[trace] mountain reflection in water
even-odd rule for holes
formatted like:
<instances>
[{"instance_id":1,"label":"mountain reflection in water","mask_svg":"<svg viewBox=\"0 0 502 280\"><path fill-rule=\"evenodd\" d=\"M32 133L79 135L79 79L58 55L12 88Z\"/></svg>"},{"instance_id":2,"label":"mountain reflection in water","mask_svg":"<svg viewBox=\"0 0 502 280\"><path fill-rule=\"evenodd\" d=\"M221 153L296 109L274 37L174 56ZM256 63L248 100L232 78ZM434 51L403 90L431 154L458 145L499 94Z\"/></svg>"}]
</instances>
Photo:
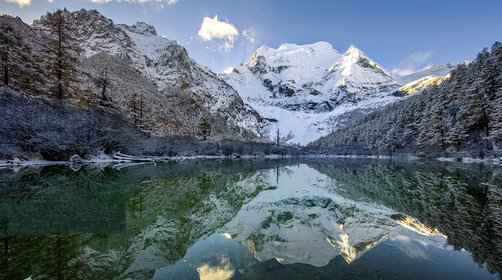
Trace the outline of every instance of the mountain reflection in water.
<instances>
[{"instance_id":1,"label":"mountain reflection in water","mask_svg":"<svg viewBox=\"0 0 502 280\"><path fill-rule=\"evenodd\" d=\"M86 167L76 171L61 167L50 167L12 171L0 170L0 279L157 279L472 279L499 279L502 266L502 175L499 169L475 165L470 166L432 163L356 160L244 160L236 161L167 163L157 166L135 166L123 169Z\"/></svg>"}]
</instances>

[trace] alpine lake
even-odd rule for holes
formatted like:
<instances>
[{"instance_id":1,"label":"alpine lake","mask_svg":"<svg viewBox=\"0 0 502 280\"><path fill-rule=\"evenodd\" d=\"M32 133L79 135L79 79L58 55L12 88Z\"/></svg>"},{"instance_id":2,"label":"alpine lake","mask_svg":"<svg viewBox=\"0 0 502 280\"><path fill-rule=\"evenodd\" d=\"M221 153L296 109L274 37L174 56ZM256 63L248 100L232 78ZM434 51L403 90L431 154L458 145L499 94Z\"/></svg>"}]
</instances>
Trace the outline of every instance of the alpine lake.
<instances>
[{"instance_id":1,"label":"alpine lake","mask_svg":"<svg viewBox=\"0 0 502 280\"><path fill-rule=\"evenodd\" d=\"M0 170L0 279L143 279L210 280L243 279L352 279L439 279L472 280L501 279L502 267L502 168L488 165L395 160L357 159L325 159L243 160L191 160L153 165L50 166Z\"/></svg>"}]
</instances>

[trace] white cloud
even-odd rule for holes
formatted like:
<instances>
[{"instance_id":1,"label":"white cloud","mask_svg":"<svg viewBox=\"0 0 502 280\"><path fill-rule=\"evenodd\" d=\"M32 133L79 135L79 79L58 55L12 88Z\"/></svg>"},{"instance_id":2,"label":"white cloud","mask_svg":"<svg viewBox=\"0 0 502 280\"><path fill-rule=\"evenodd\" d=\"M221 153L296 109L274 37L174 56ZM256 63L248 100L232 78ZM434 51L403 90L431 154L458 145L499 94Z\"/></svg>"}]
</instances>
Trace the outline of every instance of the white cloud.
<instances>
[{"instance_id":1,"label":"white cloud","mask_svg":"<svg viewBox=\"0 0 502 280\"><path fill-rule=\"evenodd\" d=\"M412 53L403 59L400 64L398 68L392 70L392 74L402 76L411 74L423 69L431 66L431 59L434 53L431 51L418 51Z\"/></svg>"},{"instance_id":2,"label":"white cloud","mask_svg":"<svg viewBox=\"0 0 502 280\"><path fill-rule=\"evenodd\" d=\"M205 41L210 41L215 39L219 40L223 40L225 43L225 49L232 49L234 46L236 38L239 36L239 30L232 24L228 22L219 21L217 16L213 17L215 18L205 17L204 18L198 34L201 39Z\"/></svg>"},{"instance_id":3,"label":"white cloud","mask_svg":"<svg viewBox=\"0 0 502 280\"><path fill-rule=\"evenodd\" d=\"M250 28L243 31L242 34L251 44L255 44L256 43L257 35L256 31L254 29Z\"/></svg>"},{"instance_id":4,"label":"white cloud","mask_svg":"<svg viewBox=\"0 0 502 280\"><path fill-rule=\"evenodd\" d=\"M8 3L13 3L17 4L21 7L23 7L31 5L32 0L3 0Z\"/></svg>"}]
</instances>

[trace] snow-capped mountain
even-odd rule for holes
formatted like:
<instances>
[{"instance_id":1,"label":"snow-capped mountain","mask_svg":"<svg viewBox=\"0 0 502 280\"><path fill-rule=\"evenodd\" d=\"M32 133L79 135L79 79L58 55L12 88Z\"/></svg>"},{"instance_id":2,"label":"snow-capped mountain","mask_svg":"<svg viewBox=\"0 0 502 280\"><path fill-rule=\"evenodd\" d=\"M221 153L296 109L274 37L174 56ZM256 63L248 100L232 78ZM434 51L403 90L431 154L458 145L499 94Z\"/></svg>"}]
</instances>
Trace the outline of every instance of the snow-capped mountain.
<instances>
[{"instance_id":1,"label":"snow-capped mountain","mask_svg":"<svg viewBox=\"0 0 502 280\"><path fill-rule=\"evenodd\" d=\"M264 122L257 112L244 103L236 91L217 75L204 66L200 65L190 58L185 48L176 42L157 35L154 27L142 22L131 25L116 24L95 10L81 10L73 12L66 12L67 21L70 25L71 34L80 46L83 59L91 59L97 55L105 54L121 60L125 64L133 68L157 88L155 93L141 93L147 106L154 107L148 110L153 116L150 121L153 125L154 132L167 131L166 126L171 127L167 133L155 133L160 135L180 132L189 127L183 134L193 133L194 128L202 118L210 119L211 123L228 127L215 129L220 130L220 134L233 133L228 137L255 138L260 136L262 126ZM157 113L160 110L173 107L173 102L167 101L174 98L183 99L179 101L176 110L183 111L179 115L169 116ZM43 31L48 29L47 15L34 22L33 27ZM186 113L177 128L170 123L164 126L157 127L159 123L170 120ZM88 84L94 79L92 71L87 71L90 76ZM113 72L116 68L103 65L108 71ZM182 103L192 103L184 109ZM120 95L124 93L114 92L110 94ZM129 81L119 81L119 85ZM119 72L116 77L121 78ZM135 87L142 88L142 84ZM97 71L100 69L91 69Z\"/></svg>"},{"instance_id":2,"label":"snow-capped mountain","mask_svg":"<svg viewBox=\"0 0 502 280\"><path fill-rule=\"evenodd\" d=\"M342 119L338 117L352 111L357 110L359 114L399 99L390 93L399 88L399 83L384 69L355 47L351 47L344 53L338 52L331 44L324 42L319 42L313 44L305 45L283 44L277 49L266 47L261 47L250 57L249 61L224 76L225 80L236 89L246 102L255 108L263 117L277 121L268 132L275 137L277 128L282 136L283 140L292 143L306 144L330 132L342 123Z\"/></svg>"}]
</instances>

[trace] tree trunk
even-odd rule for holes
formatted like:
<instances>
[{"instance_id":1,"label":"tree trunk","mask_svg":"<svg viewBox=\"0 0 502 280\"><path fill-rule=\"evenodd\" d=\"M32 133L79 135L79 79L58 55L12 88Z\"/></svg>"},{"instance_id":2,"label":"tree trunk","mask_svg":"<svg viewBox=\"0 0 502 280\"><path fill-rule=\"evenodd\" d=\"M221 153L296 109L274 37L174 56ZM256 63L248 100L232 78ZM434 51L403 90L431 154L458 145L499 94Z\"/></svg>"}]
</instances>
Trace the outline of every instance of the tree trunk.
<instances>
[{"instance_id":1,"label":"tree trunk","mask_svg":"<svg viewBox=\"0 0 502 280\"><path fill-rule=\"evenodd\" d=\"M102 88L101 97L103 101L108 101L108 99L106 95L108 81L107 77L107 73L106 69L103 75L102 86Z\"/></svg>"},{"instance_id":2,"label":"tree trunk","mask_svg":"<svg viewBox=\"0 0 502 280\"><path fill-rule=\"evenodd\" d=\"M279 146L280 144L280 131L278 127L277 131L276 140L276 145Z\"/></svg>"},{"instance_id":3,"label":"tree trunk","mask_svg":"<svg viewBox=\"0 0 502 280\"><path fill-rule=\"evenodd\" d=\"M4 72L3 81L6 86L10 85L9 84L9 75L8 58L8 53L5 53L3 59L3 68Z\"/></svg>"},{"instance_id":4,"label":"tree trunk","mask_svg":"<svg viewBox=\"0 0 502 280\"><path fill-rule=\"evenodd\" d=\"M139 119L140 125L143 125L143 118L144 106L144 102L143 95L140 95L139 114Z\"/></svg>"},{"instance_id":5,"label":"tree trunk","mask_svg":"<svg viewBox=\"0 0 502 280\"><path fill-rule=\"evenodd\" d=\"M57 97L60 99L64 98L63 97L62 74L63 68L63 36L62 31L63 19L63 15L59 13L57 25L58 35L58 52L57 57L58 61L57 70L57 82L58 86L57 91Z\"/></svg>"}]
</instances>

